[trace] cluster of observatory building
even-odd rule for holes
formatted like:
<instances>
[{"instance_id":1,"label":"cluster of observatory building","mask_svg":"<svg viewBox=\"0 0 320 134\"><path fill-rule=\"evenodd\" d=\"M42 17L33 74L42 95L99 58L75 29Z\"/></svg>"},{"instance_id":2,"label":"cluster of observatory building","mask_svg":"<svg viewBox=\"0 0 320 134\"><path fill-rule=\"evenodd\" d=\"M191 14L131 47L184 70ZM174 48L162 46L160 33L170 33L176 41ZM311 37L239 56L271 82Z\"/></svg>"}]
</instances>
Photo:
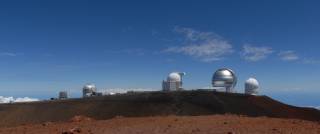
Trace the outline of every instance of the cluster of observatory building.
<instances>
[{"instance_id":1,"label":"cluster of observatory building","mask_svg":"<svg viewBox=\"0 0 320 134\"><path fill-rule=\"evenodd\" d=\"M211 87L204 90L209 90L220 91L230 93L235 93L235 87L237 83L237 77L234 71L230 69L226 68L221 68L216 71L213 75L212 80L212 87ZM173 72L168 75L167 80L163 80L162 85L162 90L165 91L179 91L184 90L182 86L183 82L182 78L186 73L177 72ZM258 95L259 88L259 84L257 80L254 78L248 78L245 82L245 92L243 93L253 95Z\"/></svg>"},{"instance_id":2,"label":"cluster of observatory building","mask_svg":"<svg viewBox=\"0 0 320 134\"><path fill-rule=\"evenodd\" d=\"M237 77L235 73L235 72L230 69L226 68L223 68L219 69L213 74L212 79L212 87L203 90L208 90L224 92L229 93L234 93L236 92L235 87L237 83ZM165 92L176 91L180 91L184 90L183 86L183 77L187 74L184 72L173 72L168 75L167 79L162 81L162 91ZM245 94L254 95L258 95L259 88L259 84L258 81L254 78L249 78L245 81L244 88L244 92ZM102 96L107 94L100 92L98 92L96 86L93 84L87 84L82 88L83 93L82 94L83 98L97 96ZM66 91L63 91L59 93L59 99L67 99L68 95ZM112 95L114 93L108 93L108 95Z\"/></svg>"}]
</instances>

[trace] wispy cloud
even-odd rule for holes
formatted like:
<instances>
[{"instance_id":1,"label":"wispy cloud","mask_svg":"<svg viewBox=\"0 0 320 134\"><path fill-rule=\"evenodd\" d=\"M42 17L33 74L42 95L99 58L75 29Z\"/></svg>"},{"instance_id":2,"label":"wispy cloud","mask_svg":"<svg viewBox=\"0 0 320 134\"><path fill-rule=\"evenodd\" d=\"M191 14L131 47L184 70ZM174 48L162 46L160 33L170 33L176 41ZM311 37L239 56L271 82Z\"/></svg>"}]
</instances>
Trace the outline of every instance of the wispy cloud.
<instances>
[{"instance_id":1,"label":"wispy cloud","mask_svg":"<svg viewBox=\"0 0 320 134\"><path fill-rule=\"evenodd\" d=\"M140 55L145 55L146 51L147 50L136 48L138 49L127 49L120 51L127 54Z\"/></svg>"},{"instance_id":2,"label":"wispy cloud","mask_svg":"<svg viewBox=\"0 0 320 134\"><path fill-rule=\"evenodd\" d=\"M20 55L20 53L6 52L0 52L0 56L5 56L14 57Z\"/></svg>"},{"instance_id":3,"label":"wispy cloud","mask_svg":"<svg viewBox=\"0 0 320 134\"><path fill-rule=\"evenodd\" d=\"M133 27L130 26L124 27L120 30L125 33L126 32L132 31L133 29Z\"/></svg>"},{"instance_id":4,"label":"wispy cloud","mask_svg":"<svg viewBox=\"0 0 320 134\"><path fill-rule=\"evenodd\" d=\"M278 53L278 57L279 56L281 60L286 61L294 61L299 59L299 56L294 52L296 51L289 50L287 51L283 51Z\"/></svg>"},{"instance_id":5,"label":"wispy cloud","mask_svg":"<svg viewBox=\"0 0 320 134\"><path fill-rule=\"evenodd\" d=\"M23 102L28 102L39 101L39 99L26 97L21 98L17 98L9 97L0 96L0 103L8 103Z\"/></svg>"},{"instance_id":6,"label":"wispy cloud","mask_svg":"<svg viewBox=\"0 0 320 134\"><path fill-rule=\"evenodd\" d=\"M311 58L304 58L304 60L303 58L301 62L304 64L318 64L316 65L320 64L320 60L318 60Z\"/></svg>"},{"instance_id":7,"label":"wispy cloud","mask_svg":"<svg viewBox=\"0 0 320 134\"><path fill-rule=\"evenodd\" d=\"M262 47L252 46L247 44L243 46L243 50L242 50L241 54L245 60L253 62L259 61L268 58L266 57L274 52L272 49L273 48L267 47Z\"/></svg>"},{"instance_id":8,"label":"wispy cloud","mask_svg":"<svg viewBox=\"0 0 320 134\"><path fill-rule=\"evenodd\" d=\"M232 45L226 40L223 39L219 36L212 32L205 32L197 31L193 29L189 28L176 27L173 32L175 32L182 35L185 40L185 44L181 46L176 46L170 47L164 50L164 52L173 53L178 53L190 56L201 61L208 62L216 61L225 58L226 55L233 53Z\"/></svg>"},{"instance_id":9,"label":"wispy cloud","mask_svg":"<svg viewBox=\"0 0 320 134\"><path fill-rule=\"evenodd\" d=\"M146 54L148 52L144 49L138 48L133 48L131 49L114 50L106 50L105 53L120 54L121 54L136 55L141 56Z\"/></svg>"}]
</instances>

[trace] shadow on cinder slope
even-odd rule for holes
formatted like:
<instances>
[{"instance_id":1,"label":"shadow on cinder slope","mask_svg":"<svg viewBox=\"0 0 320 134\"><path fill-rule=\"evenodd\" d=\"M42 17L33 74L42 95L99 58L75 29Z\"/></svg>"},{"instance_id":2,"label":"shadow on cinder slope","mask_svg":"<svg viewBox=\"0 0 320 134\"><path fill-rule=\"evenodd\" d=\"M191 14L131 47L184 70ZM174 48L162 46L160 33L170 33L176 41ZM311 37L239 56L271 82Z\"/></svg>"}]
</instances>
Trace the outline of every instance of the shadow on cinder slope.
<instances>
[{"instance_id":1,"label":"shadow on cinder slope","mask_svg":"<svg viewBox=\"0 0 320 134\"><path fill-rule=\"evenodd\" d=\"M244 115L253 117L260 116L264 116L282 118L293 118L314 121L320 121L320 111L312 108L303 108L287 105L274 100L266 96L254 96L232 93L226 93L207 91L181 91L179 92L153 92L131 93L119 95L96 97L80 99L75 99L51 101L47 101L27 103L3 104L0 105L0 126L14 126L23 124L62 121L67 121L77 115L81 115L90 117L99 120L112 118L116 116L134 117L149 116L184 115L187 116L218 114L223 114L228 113L233 114Z\"/></svg>"}]
</instances>

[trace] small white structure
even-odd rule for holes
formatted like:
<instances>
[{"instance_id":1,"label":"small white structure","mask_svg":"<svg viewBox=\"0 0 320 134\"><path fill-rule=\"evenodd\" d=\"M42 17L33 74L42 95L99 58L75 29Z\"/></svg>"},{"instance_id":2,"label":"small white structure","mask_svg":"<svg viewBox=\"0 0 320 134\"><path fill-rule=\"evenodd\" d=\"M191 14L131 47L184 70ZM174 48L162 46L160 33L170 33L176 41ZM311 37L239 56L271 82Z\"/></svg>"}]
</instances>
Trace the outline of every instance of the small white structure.
<instances>
[{"instance_id":1,"label":"small white structure","mask_svg":"<svg viewBox=\"0 0 320 134\"><path fill-rule=\"evenodd\" d=\"M59 94L59 99L67 99L68 97L68 93L65 91L60 91Z\"/></svg>"},{"instance_id":2,"label":"small white structure","mask_svg":"<svg viewBox=\"0 0 320 134\"><path fill-rule=\"evenodd\" d=\"M97 90L95 85L93 84L86 84L83 88L83 95L84 99L86 97L96 96L96 90Z\"/></svg>"},{"instance_id":3,"label":"small white structure","mask_svg":"<svg viewBox=\"0 0 320 134\"><path fill-rule=\"evenodd\" d=\"M259 89L259 85L258 81L254 78L249 78L249 79L245 81L245 94L256 95L258 94Z\"/></svg>"},{"instance_id":4,"label":"small white structure","mask_svg":"<svg viewBox=\"0 0 320 134\"><path fill-rule=\"evenodd\" d=\"M187 73L183 72L173 72L169 74L166 81L164 80L163 79L162 86L162 90L165 91L178 91L183 90L182 86L183 82L182 81L182 77Z\"/></svg>"}]
</instances>

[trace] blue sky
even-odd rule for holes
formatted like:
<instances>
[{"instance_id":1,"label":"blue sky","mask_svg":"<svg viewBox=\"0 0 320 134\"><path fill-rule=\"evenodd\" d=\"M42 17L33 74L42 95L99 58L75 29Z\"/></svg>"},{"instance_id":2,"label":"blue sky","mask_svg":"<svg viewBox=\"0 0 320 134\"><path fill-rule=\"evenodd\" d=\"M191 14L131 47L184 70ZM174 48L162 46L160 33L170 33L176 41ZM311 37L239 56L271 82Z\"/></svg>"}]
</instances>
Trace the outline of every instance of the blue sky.
<instances>
[{"instance_id":1,"label":"blue sky","mask_svg":"<svg viewBox=\"0 0 320 134\"><path fill-rule=\"evenodd\" d=\"M145 88L160 89L162 81L170 71L186 71L184 86L189 89L209 86L212 73L219 68L226 67L233 69L239 77L239 82L236 88L239 92L243 92L243 84L246 79L252 76L256 77L261 85L262 93L294 105L320 105L320 101L315 98L320 98L320 56L319 52L320 48L320 8L320 2L316 1L238 1L234 0L220 1L117 1L92 1L72 0L64 1L60 0L50 1L0 1L0 86L0 96L30 97L43 98L55 97L60 90L67 90L75 97L80 95L82 86L89 82L95 83L99 89L118 88Z\"/></svg>"}]
</instances>

